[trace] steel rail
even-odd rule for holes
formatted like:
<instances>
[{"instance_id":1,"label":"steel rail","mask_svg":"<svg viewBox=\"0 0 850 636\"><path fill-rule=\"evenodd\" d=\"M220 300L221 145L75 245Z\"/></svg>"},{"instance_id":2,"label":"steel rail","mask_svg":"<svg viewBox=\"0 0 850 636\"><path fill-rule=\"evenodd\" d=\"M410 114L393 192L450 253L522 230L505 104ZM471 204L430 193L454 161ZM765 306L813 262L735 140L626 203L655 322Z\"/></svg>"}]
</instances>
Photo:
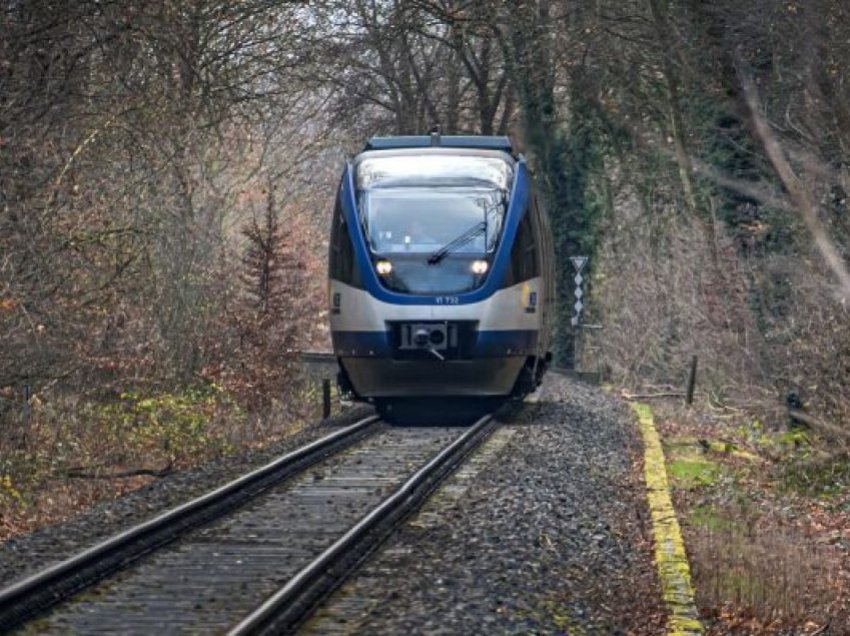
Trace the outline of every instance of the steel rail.
<instances>
[{"instance_id":1,"label":"steel rail","mask_svg":"<svg viewBox=\"0 0 850 636\"><path fill-rule=\"evenodd\" d=\"M214 490L111 537L70 558L48 567L5 588L0 590L0 633L4 632L133 562L143 556L176 539L187 531L196 528L237 508L267 489L302 471L333 453L349 446L369 434L372 427L381 418L373 415L295 450Z\"/></svg>"},{"instance_id":2,"label":"steel rail","mask_svg":"<svg viewBox=\"0 0 850 636\"><path fill-rule=\"evenodd\" d=\"M281 588L253 612L228 632L229 636L241 636L260 633L280 634L293 632L310 614L320 601L327 597L393 530L401 521L418 508L443 479L449 475L495 429L496 421L488 414L480 419L407 480L401 487L365 516L332 545L295 575Z\"/></svg>"}]
</instances>

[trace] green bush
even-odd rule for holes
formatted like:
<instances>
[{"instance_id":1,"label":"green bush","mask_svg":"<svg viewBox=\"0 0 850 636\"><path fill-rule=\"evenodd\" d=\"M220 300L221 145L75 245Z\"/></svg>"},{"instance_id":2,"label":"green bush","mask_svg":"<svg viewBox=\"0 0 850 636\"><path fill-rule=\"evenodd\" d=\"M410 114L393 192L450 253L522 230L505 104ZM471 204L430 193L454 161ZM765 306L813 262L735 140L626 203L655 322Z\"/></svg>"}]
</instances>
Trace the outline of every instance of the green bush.
<instances>
[{"instance_id":1,"label":"green bush","mask_svg":"<svg viewBox=\"0 0 850 636\"><path fill-rule=\"evenodd\" d=\"M123 393L117 403L98 407L99 417L112 424L104 427L109 434L115 436L113 447L118 448L124 447L129 453L136 454L140 453L164 456L170 465L180 465L189 463L198 455L222 454L232 450L223 431L214 429L212 422L223 409L239 419L241 413L236 405L217 385L211 385L190 388L181 392L144 395L134 392Z\"/></svg>"}]
</instances>

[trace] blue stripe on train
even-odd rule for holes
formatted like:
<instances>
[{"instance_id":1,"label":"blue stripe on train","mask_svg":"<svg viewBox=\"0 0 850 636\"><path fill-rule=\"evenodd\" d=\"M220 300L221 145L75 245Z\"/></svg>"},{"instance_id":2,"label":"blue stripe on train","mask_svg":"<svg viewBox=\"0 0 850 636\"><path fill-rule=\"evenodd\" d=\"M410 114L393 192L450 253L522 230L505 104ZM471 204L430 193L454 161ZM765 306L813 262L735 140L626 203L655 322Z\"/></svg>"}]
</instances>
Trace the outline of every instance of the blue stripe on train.
<instances>
[{"instance_id":1,"label":"blue stripe on train","mask_svg":"<svg viewBox=\"0 0 850 636\"><path fill-rule=\"evenodd\" d=\"M498 357L508 355L531 355L536 352L539 330L506 330L504 331L478 331L477 336L475 355L481 357Z\"/></svg>"},{"instance_id":2,"label":"blue stripe on train","mask_svg":"<svg viewBox=\"0 0 850 636\"><path fill-rule=\"evenodd\" d=\"M536 352L539 330L501 330L499 331L478 331L472 357L496 357L532 355ZM337 331L332 334L333 346L336 356L347 357L391 357L392 349L390 332L378 331Z\"/></svg>"}]
</instances>

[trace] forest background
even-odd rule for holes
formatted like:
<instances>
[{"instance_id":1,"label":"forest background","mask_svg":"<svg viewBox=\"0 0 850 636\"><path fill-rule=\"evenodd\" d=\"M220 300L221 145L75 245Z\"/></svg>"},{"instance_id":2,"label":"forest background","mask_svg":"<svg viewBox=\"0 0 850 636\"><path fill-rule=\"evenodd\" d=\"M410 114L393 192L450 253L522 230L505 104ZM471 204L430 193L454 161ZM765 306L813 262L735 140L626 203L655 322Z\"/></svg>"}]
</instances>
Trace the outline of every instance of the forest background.
<instances>
[{"instance_id":1,"label":"forest background","mask_svg":"<svg viewBox=\"0 0 850 636\"><path fill-rule=\"evenodd\" d=\"M0 505L24 507L48 480L94 469L151 465L164 471L279 434L282 418L310 417L304 387L294 379L293 351L327 348L325 266L328 224L341 162L374 134L423 134L439 123L443 133L510 134L530 158L553 222L560 274L557 360L568 364L573 356L571 255L590 256L585 319L604 328L585 335L579 363L624 388L682 386L692 356L699 356L699 398L711 409L740 409L777 423L786 401L815 413L840 441L850 413L850 281L849 277L850 7L842 0L323 0L307 3L266 0L153 0L149 2L20 0L2 2L0 27ZM7 532L27 526L28 513L3 517Z\"/></svg>"}]
</instances>

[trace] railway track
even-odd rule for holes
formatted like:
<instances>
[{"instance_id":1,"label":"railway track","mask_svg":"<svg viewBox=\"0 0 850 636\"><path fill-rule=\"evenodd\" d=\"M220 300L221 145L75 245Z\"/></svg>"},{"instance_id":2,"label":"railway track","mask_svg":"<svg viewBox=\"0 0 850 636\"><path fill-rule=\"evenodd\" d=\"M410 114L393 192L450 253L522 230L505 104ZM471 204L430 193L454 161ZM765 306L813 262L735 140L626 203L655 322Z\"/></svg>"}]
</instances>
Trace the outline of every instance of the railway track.
<instances>
[{"instance_id":1,"label":"railway track","mask_svg":"<svg viewBox=\"0 0 850 636\"><path fill-rule=\"evenodd\" d=\"M156 632L278 633L292 631L356 566L364 560L496 426L488 415L467 429L429 428L398 429L386 426L372 416L289 454L237 480L0 591L0 632L23 625L43 633Z\"/></svg>"}]
</instances>

